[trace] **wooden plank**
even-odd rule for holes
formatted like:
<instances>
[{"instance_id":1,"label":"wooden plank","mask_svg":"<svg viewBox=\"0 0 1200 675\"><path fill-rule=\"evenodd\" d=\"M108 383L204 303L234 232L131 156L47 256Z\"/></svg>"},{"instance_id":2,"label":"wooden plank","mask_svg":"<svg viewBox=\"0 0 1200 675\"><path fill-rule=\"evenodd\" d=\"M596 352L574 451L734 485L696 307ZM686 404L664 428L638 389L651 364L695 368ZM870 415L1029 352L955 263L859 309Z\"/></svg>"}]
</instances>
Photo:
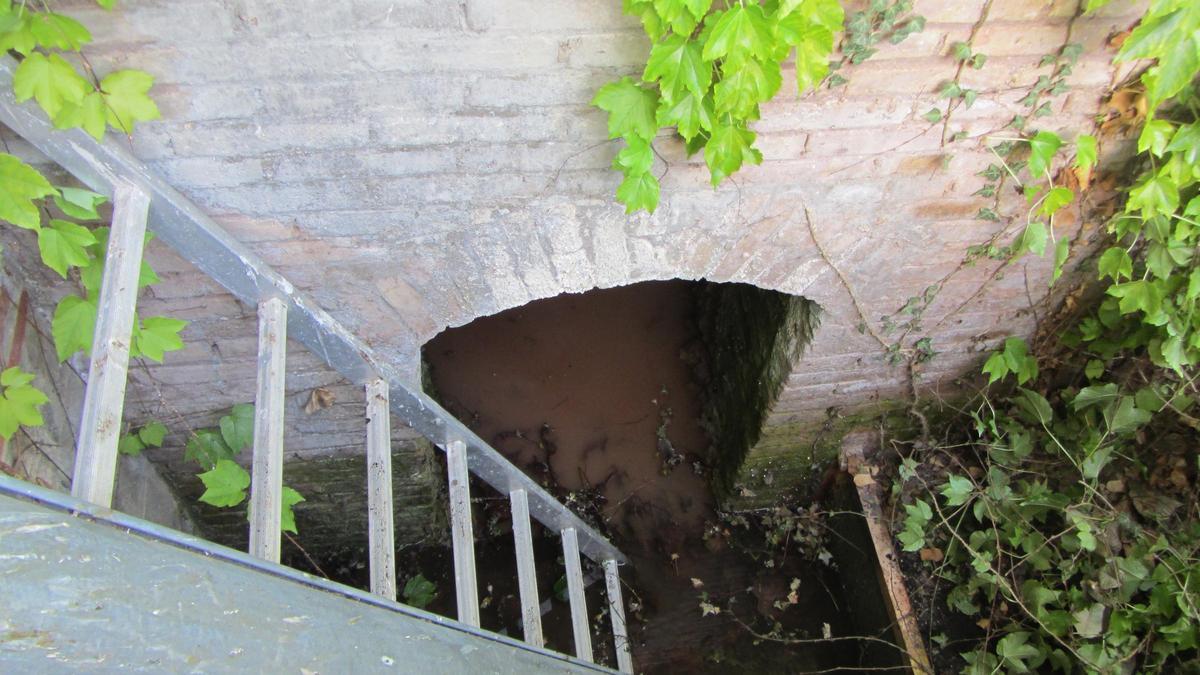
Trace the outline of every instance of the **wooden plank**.
<instances>
[{"instance_id":1,"label":"wooden plank","mask_svg":"<svg viewBox=\"0 0 1200 675\"><path fill-rule=\"evenodd\" d=\"M476 627L480 626L478 590L475 565L473 532L469 485L469 477L465 443L456 440L448 443L445 449L447 458L452 537L458 617L460 622Z\"/></svg>"},{"instance_id":2,"label":"wooden plank","mask_svg":"<svg viewBox=\"0 0 1200 675\"><path fill-rule=\"evenodd\" d=\"M396 600L395 557L393 507L389 389L385 380L377 378L366 384L369 544L370 586L372 592L392 600Z\"/></svg>"},{"instance_id":3,"label":"wooden plank","mask_svg":"<svg viewBox=\"0 0 1200 675\"><path fill-rule=\"evenodd\" d=\"M121 429L132 332L150 197L139 186L122 181L115 185L114 210L99 297L96 323L72 481L72 496L107 507L111 504L117 461L117 446Z\"/></svg>"},{"instance_id":4,"label":"wooden plank","mask_svg":"<svg viewBox=\"0 0 1200 675\"><path fill-rule=\"evenodd\" d=\"M878 574L885 598L895 620L893 627L908 656L910 669L918 675L934 673L912 607L891 535L884 521L882 490L874 478L877 469L866 460L867 447L874 444L873 435L866 433L854 433L843 438L841 450L843 466L852 477L872 541L878 563Z\"/></svg>"},{"instance_id":5,"label":"wooden plank","mask_svg":"<svg viewBox=\"0 0 1200 675\"><path fill-rule=\"evenodd\" d=\"M532 540L532 531L527 496L524 490L518 489L510 493L512 525L516 555L521 606L523 622L523 633L525 642L536 647L542 647L544 643L542 632L540 604L538 594L535 559Z\"/></svg>"},{"instance_id":6,"label":"wooden plank","mask_svg":"<svg viewBox=\"0 0 1200 675\"><path fill-rule=\"evenodd\" d=\"M623 673L633 673L633 669L619 574L618 563L611 559L603 562L612 628L617 661L619 671Z\"/></svg>"},{"instance_id":7,"label":"wooden plank","mask_svg":"<svg viewBox=\"0 0 1200 675\"><path fill-rule=\"evenodd\" d=\"M561 533L571 614L576 656L588 662L594 662L588 620L585 592L577 533L573 528L565 528Z\"/></svg>"},{"instance_id":8,"label":"wooden plank","mask_svg":"<svg viewBox=\"0 0 1200 675\"><path fill-rule=\"evenodd\" d=\"M282 478L287 317L287 305L281 298L273 297L259 303L259 343L251 489L249 550L252 555L273 562L279 562L281 543Z\"/></svg>"}]
</instances>

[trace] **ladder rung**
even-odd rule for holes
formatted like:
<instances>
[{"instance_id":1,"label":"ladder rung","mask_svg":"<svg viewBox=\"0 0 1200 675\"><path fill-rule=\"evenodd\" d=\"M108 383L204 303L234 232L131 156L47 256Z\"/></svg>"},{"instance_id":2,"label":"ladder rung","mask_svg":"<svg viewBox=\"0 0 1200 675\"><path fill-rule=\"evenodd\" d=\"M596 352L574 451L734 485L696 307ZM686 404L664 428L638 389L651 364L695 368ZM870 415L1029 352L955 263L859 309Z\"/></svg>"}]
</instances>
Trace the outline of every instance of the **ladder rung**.
<instances>
[{"instance_id":1,"label":"ladder rung","mask_svg":"<svg viewBox=\"0 0 1200 675\"><path fill-rule=\"evenodd\" d=\"M619 671L625 673L633 673L631 656L621 588L618 565L614 559L607 559L603 563L617 662Z\"/></svg>"},{"instance_id":2,"label":"ladder rung","mask_svg":"<svg viewBox=\"0 0 1200 675\"><path fill-rule=\"evenodd\" d=\"M128 182L117 182L114 191L114 212L102 279L85 396L72 481L72 496L106 507L111 505L117 462L117 446L121 429L131 339L149 203L149 196L140 188Z\"/></svg>"},{"instance_id":3,"label":"ladder rung","mask_svg":"<svg viewBox=\"0 0 1200 675\"><path fill-rule=\"evenodd\" d=\"M541 622L541 615L537 584L536 565L532 540L532 531L527 496L524 490L518 489L510 493L512 524L517 563L520 599L523 621L523 633L525 642L536 647L544 646Z\"/></svg>"},{"instance_id":4,"label":"ladder rung","mask_svg":"<svg viewBox=\"0 0 1200 675\"><path fill-rule=\"evenodd\" d=\"M277 296L261 301L258 308L259 326L257 378L251 485L249 551L251 555L273 562L280 561L285 377L286 365L287 304Z\"/></svg>"},{"instance_id":5,"label":"ladder rung","mask_svg":"<svg viewBox=\"0 0 1200 675\"><path fill-rule=\"evenodd\" d=\"M475 566L473 533L466 446L462 441L450 441L445 448L447 458L452 537L458 616L459 621L476 627L480 626L478 591Z\"/></svg>"},{"instance_id":6,"label":"ladder rung","mask_svg":"<svg viewBox=\"0 0 1200 675\"><path fill-rule=\"evenodd\" d=\"M576 656L584 661L593 662L593 657L584 586L577 534L574 528L565 528L561 533L574 637Z\"/></svg>"},{"instance_id":7,"label":"ladder rung","mask_svg":"<svg viewBox=\"0 0 1200 675\"><path fill-rule=\"evenodd\" d=\"M394 530L393 521L393 507L389 389L385 380L376 378L366 384L369 547L370 583L371 592L392 600L396 599Z\"/></svg>"}]
</instances>

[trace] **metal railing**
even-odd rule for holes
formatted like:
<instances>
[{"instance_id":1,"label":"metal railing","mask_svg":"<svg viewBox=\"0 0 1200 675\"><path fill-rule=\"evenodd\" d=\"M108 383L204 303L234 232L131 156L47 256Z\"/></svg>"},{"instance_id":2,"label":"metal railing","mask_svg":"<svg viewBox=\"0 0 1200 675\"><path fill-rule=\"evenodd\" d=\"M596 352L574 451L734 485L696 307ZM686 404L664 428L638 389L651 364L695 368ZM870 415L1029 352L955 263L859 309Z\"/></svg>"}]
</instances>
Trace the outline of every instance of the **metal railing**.
<instances>
[{"instance_id":1,"label":"metal railing","mask_svg":"<svg viewBox=\"0 0 1200 675\"><path fill-rule=\"evenodd\" d=\"M618 668L632 673L618 568L626 559L612 544L430 398L399 377L397 370L222 228L112 139L99 143L80 130L58 130L31 104L17 104L11 89L15 61L0 57L0 121L90 188L113 198L114 210L72 484L72 495L107 508L111 504L142 246L147 225L165 243L244 302L257 306L260 330L251 494L250 554L271 562L279 562L284 415L283 400L287 337L294 338L351 381L366 388L370 583L372 593L396 600L390 453L390 419L393 415L445 451L447 458L458 621L478 628L479 606L470 511L469 475L474 475L511 499L525 642L537 648L543 646L529 517L561 535L577 658L593 661L580 555L586 556L604 568Z\"/></svg>"}]
</instances>

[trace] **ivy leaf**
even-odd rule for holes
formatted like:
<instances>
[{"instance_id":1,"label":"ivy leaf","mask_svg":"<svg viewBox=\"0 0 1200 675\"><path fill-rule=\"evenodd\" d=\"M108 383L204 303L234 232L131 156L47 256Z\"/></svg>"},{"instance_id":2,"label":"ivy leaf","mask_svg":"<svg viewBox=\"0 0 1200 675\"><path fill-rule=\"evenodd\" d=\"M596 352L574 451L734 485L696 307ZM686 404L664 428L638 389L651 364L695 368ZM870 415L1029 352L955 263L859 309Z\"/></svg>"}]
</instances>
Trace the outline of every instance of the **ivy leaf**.
<instances>
[{"instance_id":1,"label":"ivy leaf","mask_svg":"<svg viewBox=\"0 0 1200 675\"><path fill-rule=\"evenodd\" d=\"M837 0L782 0L776 14L779 19L786 18L799 8L798 14L810 22L823 27L832 32L837 32L842 29L845 17L841 3Z\"/></svg>"},{"instance_id":2,"label":"ivy leaf","mask_svg":"<svg viewBox=\"0 0 1200 675\"><path fill-rule=\"evenodd\" d=\"M1123 276L1128 279L1132 277L1133 270L1132 265L1132 258L1124 248L1117 246L1108 249L1102 254L1098 262L1099 278L1109 277L1115 282L1119 282Z\"/></svg>"},{"instance_id":3,"label":"ivy leaf","mask_svg":"<svg viewBox=\"0 0 1200 675\"><path fill-rule=\"evenodd\" d=\"M1122 45L1117 60L1121 61L1154 58L1168 51L1172 43L1182 41L1200 27L1200 11L1191 3L1179 3L1176 10L1159 14L1152 11L1131 33Z\"/></svg>"},{"instance_id":4,"label":"ivy leaf","mask_svg":"<svg viewBox=\"0 0 1200 675\"><path fill-rule=\"evenodd\" d=\"M761 7L757 5L743 5L739 4L720 14L703 48L703 59L710 61L724 59L741 63L752 58L765 61L771 59L774 48L774 40L771 27Z\"/></svg>"},{"instance_id":5,"label":"ivy leaf","mask_svg":"<svg viewBox=\"0 0 1200 675\"><path fill-rule=\"evenodd\" d=\"M0 399L0 436L9 441L19 426L34 427L44 425L44 420L38 408L49 400L44 393L30 384L35 376L22 370L18 367L11 367L0 373L0 385L4 388L3 395Z\"/></svg>"},{"instance_id":6,"label":"ivy leaf","mask_svg":"<svg viewBox=\"0 0 1200 675\"><path fill-rule=\"evenodd\" d=\"M253 445L255 408L252 404L236 404L232 409L230 413L220 419L219 424L222 438L227 446L236 454Z\"/></svg>"},{"instance_id":7,"label":"ivy leaf","mask_svg":"<svg viewBox=\"0 0 1200 675\"><path fill-rule=\"evenodd\" d=\"M147 446L156 447L161 447L167 433L167 428L162 423L155 421L147 424L140 429L138 433L139 440Z\"/></svg>"},{"instance_id":8,"label":"ivy leaf","mask_svg":"<svg viewBox=\"0 0 1200 675\"><path fill-rule=\"evenodd\" d=\"M609 113L608 126L610 138L627 137L637 137L647 141L652 140L658 129L656 113L659 98L654 92L638 86L631 77L625 77L620 80L604 85L597 93L591 104Z\"/></svg>"},{"instance_id":9,"label":"ivy leaf","mask_svg":"<svg viewBox=\"0 0 1200 675\"><path fill-rule=\"evenodd\" d=\"M231 460L236 454L225 443L220 433L215 429L202 429L194 433L186 444L184 458L189 461L195 461L203 468L207 470L213 469L220 460Z\"/></svg>"},{"instance_id":10,"label":"ivy leaf","mask_svg":"<svg viewBox=\"0 0 1200 675\"><path fill-rule=\"evenodd\" d=\"M1050 283L1052 286L1061 276L1064 265L1068 258L1070 251L1070 240L1066 237L1061 237L1057 242L1055 246L1054 265Z\"/></svg>"},{"instance_id":11,"label":"ivy leaf","mask_svg":"<svg viewBox=\"0 0 1200 675\"><path fill-rule=\"evenodd\" d=\"M653 0L653 5L661 20L669 24L674 33L681 36L691 35L699 21L687 6L683 0Z\"/></svg>"},{"instance_id":12,"label":"ivy leaf","mask_svg":"<svg viewBox=\"0 0 1200 675\"><path fill-rule=\"evenodd\" d=\"M426 607L436 596L436 585L419 573L408 580L404 587L402 594L405 604L422 609Z\"/></svg>"},{"instance_id":13,"label":"ivy leaf","mask_svg":"<svg viewBox=\"0 0 1200 675\"><path fill-rule=\"evenodd\" d=\"M1119 399L1117 404L1110 414L1106 410L1106 414L1111 432L1117 434L1123 434L1132 432L1149 422L1152 417L1151 412L1136 407L1134 397L1124 396Z\"/></svg>"},{"instance_id":14,"label":"ivy leaf","mask_svg":"<svg viewBox=\"0 0 1200 675\"><path fill-rule=\"evenodd\" d=\"M1094 167L1097 161L1098 154L1096 137L1086 134L1080 134L1076 139L1076 157L1075 162L1078 167L1085 169Z\"/></svg>"},{"instance_id":15,"label":"ivy leaf","mask_svg":"<svg viewBox=\"0 0 1200 675\"><path fill-rule=\"evenodd\" d=\"M23 56L30 54L37 47L37 41L32 32L32 12L22 11L15 15L9 15L8 20L0 30L0 53L6 53L11 50L17 52Z\"/></svg>"},{"instance_id":16,"label":"ivy leaf","mask_svg":"<svg viewBox=\"0 0 1200 675\"><path fill-rule=\"evenodd\" d=\"M677 101L689 92L702 98L712 82L713 67L711 63L703 59L700 43L679 35L673 35L652 48L643 77L646 82L659 81L662 97L669 102Z\"/></svg>"},{"instance_id":17,"label":"ivy leaf","mask_svg":"<svg viewBox=\"0 0 1200 675\"><path fill-rule=\"evenodd\" d=\"M657 113L657 121L660 126L675 126L680 134L685 140L690 141L703 131L711 131L714 123L714 114L711 98L699 98L695 94L688 93L673 104L669 104L664 99Z\"/></svg>"},{"instance_id":18,"label":"ivy leaf","mask_svg":"<svg viewBox=\"0 0 1200 675\"><path fill-rule=\"evenodd\" d=\"M952 475L948 477L948 481L941 489L941 494L946 497L948 506L958 506L964 504L969 498L974 490L974 485L971 480L962 476Z\"/></svg>"},{"instance_id":19,"label":"ivy leaf","mask_svg":"<svg viewBox=\"0 0 1200 675\"><path fill-rule=\"evenodd\" d=\"M33 97L50 118L54 119L66 103L80 104L91 86L76 71L72 65L56 54L47 57L39 52L33 52L28 55L17 68L13 77L13 89L17 102L23 102Z\"/></svg>"},{"instance_id":20,"label":"ivy leaf","mask_svg":"<svg viewBox=\"0 0 1200 675\"><path fill-rule=\"evenodd\" d=\"M86 189L69 187L57 187L58 194L53 196L56 206L67 216L81 220L98 220L100 217L97 208L108 201L105 196Z\"/></svg>"},{"instance_id":21,"label":"ivy leaf","mask_svg":"<svg viewBox=\"0 0 1200 675\"><path fill-rule=\"evenodd\" d=\"M1040 207L1039 212L1048 217L1070 204L1074 199L1074 193L1071 189L1064 187L1055 187L1048 192L1044 198Z\"/></svg>"},{"instance_id":22,"label":"ivy leaf","mask_svg":"<svg viewBox=\"0 0 1200 675\"><path fill-rule=\"evenodd\" d=\"M35 230L40 229L40 217L37 207L32 201L55 193L54 189L40 173L17 158L9 154L0 154L0 218L20 227Z\"/></svg>"},{"instance_id":23,"label":"ivy leaf","mask_svg":"<svg viewBox=\"0 0 1200 675\"><path fill-rule=\"evenodd\" d=\"M1043 396L1036 392L1025 388L1020 388L1020 397L1017 401L1025 411L1031 415L1032 419L1044 425L1049 424L1053 419L1053 411L1048 401Z\"/></svg>"},{"instance_id":24,"label":"ivy leaf","mask_svg":"<svg viewBox=\"0 0 1200 675\"><path fill-rule=\"evenodd\" d=\"M1155 173L1131 189L1127 206L1128 210L1141 209L1144 218L1150 219L1155 215L1171 215L1178 208L1180 199L1178 187L1174 181L1161 173Z\"/></svg>"},{"instance_id":25,"label":"ivy leaf","mask_svg":"<svg viewBox=\"0 0 1200 675\"><path fill-rule=\"evenodd\" d=\"M53 119L55 126L60 129L81 128L95 139L101 140L105 133L109 113L103 96L100 92L92 91L84 96L80 103L64 102L60 111Z\"/></svg>"},{"instance_id":26,"label":"ivy leaf","mask_svg":"<svg viewBox=\"0 0 1200 675\"><path fill-rule=\"evenodd\" d=\"M1075 620L1074 625L1075 632L1082 638L1094 638L1100 636L1103 631L1103 621L1105 613L1105 606L1099 603L1094 603L1089 607L1078 611L1073 614Z\"/></svg>"},{"instance_id":27,"label":"ivy leaf","mask_svg":"<svg viewBox=\"0 0 1200 675\"><path fill-rule=\"evenodd\" d=\"M86 267L92 261L87 249L88 246L95 243L95 237L88 228L65 220L51 219L48 226L38 230L38 244L42 261L65 279L69 267Z\"/></svg>"},{"instance_id":28,"label":"ivy leaf","mask_svg":"<svg viewBox=\"0 0 1200 675\"><path fill-rule=\"evenodd\" d=\"M712 186L716 186L725 178L733 174L745 163L759 164L762 160L762 154L752 146L757 134L746 129L737 126L715 125L710 138L705 147L705 160L710 169Z\"/></svg>"},{"instance_id":29,"label":"ivy leaf","mask_svg":"<svg viewBox=\"0 0 1200 675\"><path fill-rule=\"evenodd\" d=\"M281 530L294 534L298 534L295 522L295 518L293 507L299 503L306 500L299 492L292 488L287 486L283 486L281 497Z\"/></svg>"},{"instance_id":30,"label":"ivy leaf","mask_svg":"<svg viewBox=\"0 0 1200 675\"><path fill-rule=\"evenodd\" d=\"M250 477L247 471L236 463L228 459L219 459L211 470L198 474L206 489L204 493L199 497L199 501L218 507L231 507L242 503L246 497L246 490L250 484Z\"/></svg>"},{"instance_id":31,"label":"ivy leaf","mask_svg":"<svg viewBox=\"0 0 1200 675\"><path fill-rule=\"evenodd\" d=\"M135 456L139 455L146 447L137 434L126 434L119 439L117 448L119 453L124 455Z\"/></svg>"},{"instance_id":32,"label":"ivy leaf","mask_svg":"<svg viewBox=\"0 0 1200 675\"><path fill-rule=\"evenodd\" d=\"M648 212L653 213L657 206L660 195L660 187L658 179L649 171L643 173L627 175L619 187L616 194L618 201L625 205L627 214L632 213L640 209L644 209Z\"/></svg>"},{"instance_id":33,"label":"ivy leaf","mask_svg":"<svg viewBox=\"0 0 1200 675\"><path fill-rule=\"evenodd\" d=\"M92 36L85 26L73 18L60 14L48 12L41 12L32 14L30 29L34 37L41 46L70 51L79 51L82 46L91 42Z\"/></svg>"},{"instance_id":34,"label":"ivy leaf","mask_svg":"<svg viewBox=\"0 0 1200 675\"><path fill-rule=\"evenodd\" d=\"M178 350L183 348L183 343L178 334L182 329L188 325L187 321L165 317L152 317L145 319L139 319L135 324L132 337L132 347L131 354L143 356L157 362L161 363L165 352Z\"/></svg>"},{"instance_id":35,"label":"ivy leaf","mask_svg":"<svg viewBox=\"0 0 1200 675\"><path fill-rule=\"evenodd\" d=\"M155 79L147 72L136 70L122 70L111 73L101 80L100 88L103 93L107 109L107 120L109 125L127 134L131 133L135 122L159 119L160 113L157 106L147 94Z\"/></svg>"},{"instance_id":36,"label":"ivy leaf","mask_svg":"<svg viewBox=\"0 0 1200 675\"><path fill-rule=\"evenodd\" d=\"M1162 292L1158 285L1150 281L1143 279L1110 286L1106 291L1108 295L1118 298L1120 313L1125 314L1141 311L1150 316L1157 314L1161 310Z\"/></svg>"},{"instance_id":37,"label":"ivy leaf","mask_svg":"<svg viewBox=\"0 0 1200 675\"><path fill-rule=\"evenodd\" d=\"M1154 156L1161 157L1177 130L1173 124L1165 120L1150 120L1144 125L1138 141L1138 152L1150 151Z\"/></svg>"},{"instance_id":38,"label":"ivy leaf","mask_svg":"<svg viewBox=\"0 0 1200 675\"><path fill-rule=\"evenodd\" d=\"M1030 140L1031 152L1027 165L1030 175L1037 179L1047 176L1053 158L1062 145L1062 140L1057 134L1047 131L1040 131Z\"/></svg>"},{"instance_id":39,"label":"ivy leaf","mask_svg":"<svg viewBox=\"0 0 1200 675\"><path fill-rule=\"evenodd\" d=\"M97 4L104 9L108 10L112 10L115 5L116 0L96 0Z\"/></svg>"},{"instance_id":40,"label":"ivy leaf","mask_svg":"<svg viewBox=\"0 0 1200 675\"><path fill-rule=\"evenodd\" d=\"M769 100L779 90L782 80L780 65L773 61L763 62L752 60L737 64L727 61L722 70L722 79L714 87L714 101L717 114L730 114L736 119L745 119L754 117L759 103Z\"/></svg>"},{"instance_id":41,"label":"ivy leaf","mask_svg":"<svg viewBox=\"0 0 1200 675\"><path fill-rule=\"evenodd\" d=\"M1031 668L1036 666L1035 660L1040 663L1041 652L1035 645L1027 644L1031 634L1023 630L1006 635L996 644L996 654L1002 661L1002 665L1008 666L1009 672L1021 673L1030 672Z\"/></svg>"},{"instance_id":42,"label":"ivy leaf","mask_svg":"<svg viewBox=\"0 0 1200 675\"><path fill-rule=\"evenodd\" d=\"M86 354L90 353L98 306L93 302L74 295L67 295L57 304L52 321L52 333L59 361L64 362L75 353L81 351Z\"/></svg>"},{"instance_id":43,"label":"ivy leaf","mask_svg":"<svg viewBox=\"0 0 1200 675\"><path fill-rule=\"evenodd\" d=\"M1200 164L1200 124L1194 123L1180 126L1165 149L1170 152L1182 153L1183 161L1190 165Z\"/></svg>"},{"instance_id":44,"label":"ivy leaf","mask_svg":"<svg viewBox=\"0 0 1200 675\"><path fill-rule=\"evenodd\" d=\"M1094 385L1081 389L1072 401L1073 410L1079 411L1093 406L1104 405L1117 399L1119 395L1119 391L1117 385L1112 383L1108 383L1101 385Z\"/></svg>"}]
</instances>

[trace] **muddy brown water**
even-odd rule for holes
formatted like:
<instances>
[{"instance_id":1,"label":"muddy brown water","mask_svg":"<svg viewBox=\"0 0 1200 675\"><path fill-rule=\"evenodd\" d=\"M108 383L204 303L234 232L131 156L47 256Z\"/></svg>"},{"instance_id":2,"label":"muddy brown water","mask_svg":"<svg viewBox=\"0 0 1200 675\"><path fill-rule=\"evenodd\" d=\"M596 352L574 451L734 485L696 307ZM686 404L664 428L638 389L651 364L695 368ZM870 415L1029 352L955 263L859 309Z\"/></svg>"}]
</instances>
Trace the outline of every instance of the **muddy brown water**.
<instances>
[{"instance_id":1,"label":"muddy brown water","mask_svg":"<svg viewBox=\"0 0 1200 675\"><path fill-rule=\"evenodd\" d=\"M626 597L640 604L643 622L633 621L634 656L640 672L684 672L746 670L712 662L713 653L733 653L751 643L751 636L727 617L701 617L699 593L728 597L759 585L779 585L783 570L764 578L763 570L728 550L709 550L702 539L705 523L714 518L714 503L703 465L711 443L700 423L701 393L693 381L691 369L698 347L690 282L653 282L538 301L446 331L425 346L434 393L449 410L495 448L542 483L572 491L590 488L602 498L593 501L607 530L632 563L622 573L632 586ZM569 620L561 607L555 607L560 618L546 621L548 641L562 651L570 651ZM809 649L810 658L791 653L775 672L814 670L829 662ZM495 565L483 561L480 568L510 569L511 546L496 536ZM828 611L808 612L801 623L819 633L822 622L838 619ZM515 606L495 620L520 625ZM594 617L601 601L596 591L603 583L593 586L589 603ZM810 576L823 573L800 566L787 572ZM819 595L825 592L813 583L804 592ZM540 585L545 598L554 575ZM703 589L696 588L692 578L703 581ZM766 648L756 647L755 662Z\"/></svg>"}]
</instances>

